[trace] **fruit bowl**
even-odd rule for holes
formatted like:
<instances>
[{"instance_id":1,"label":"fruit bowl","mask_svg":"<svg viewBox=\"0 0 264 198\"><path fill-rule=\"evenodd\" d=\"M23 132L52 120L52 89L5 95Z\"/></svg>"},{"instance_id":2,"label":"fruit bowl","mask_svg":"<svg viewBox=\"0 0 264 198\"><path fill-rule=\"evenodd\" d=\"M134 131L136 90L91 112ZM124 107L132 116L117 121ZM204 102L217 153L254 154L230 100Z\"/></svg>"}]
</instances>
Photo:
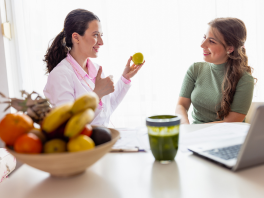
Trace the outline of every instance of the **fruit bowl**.
<instances>
[{"instance_id":1,"label":"fruit bowl","mask_svg":"<svg viewBox=\"0 0 264 198\"><path fill-rule=\"evenodd\" d=\"M18 160L35 168L49 173L53 176L60 177L67 177L79 174L83 172L107 153L108 153L119 138L119 133L117 130L109 128L112 137L111 141L105 143L95 147L94 149L85 151L75 152L69 152L54 154L21 154L14 151L8 148L7 147L8 152L12 154Z\"/></svg>"}]
</instances>

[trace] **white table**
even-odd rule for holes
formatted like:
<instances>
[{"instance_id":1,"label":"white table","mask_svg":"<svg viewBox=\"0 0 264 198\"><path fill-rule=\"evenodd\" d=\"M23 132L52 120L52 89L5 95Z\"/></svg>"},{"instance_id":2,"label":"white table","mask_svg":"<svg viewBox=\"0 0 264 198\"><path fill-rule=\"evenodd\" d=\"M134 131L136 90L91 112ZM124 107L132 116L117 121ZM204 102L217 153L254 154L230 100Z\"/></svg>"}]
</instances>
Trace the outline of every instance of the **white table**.
<instances>
[{"instance_id":1,"label":"white table","mask_svg":"<svg viewBox=\"0 0 264 198\"><path fill-rule=\"evenodd\" d=\"M237 198L247 198L251 197L258 198L264 198L264 165L248 169L235 173L225 168L206 160L193 155L179 152L176 157L175 162L166 165L162 165L154 161L153 155L149 152L147 153L108 153L83 174L67 179L62 179L50 177L49 174L24 165L0 185L0 197L3 198L102 198L166 198L174 197L197 198ZM213 126L209 124L207 125L181 125L181 132L189 132L206 127Z\"/></svg>"}]
</instances>

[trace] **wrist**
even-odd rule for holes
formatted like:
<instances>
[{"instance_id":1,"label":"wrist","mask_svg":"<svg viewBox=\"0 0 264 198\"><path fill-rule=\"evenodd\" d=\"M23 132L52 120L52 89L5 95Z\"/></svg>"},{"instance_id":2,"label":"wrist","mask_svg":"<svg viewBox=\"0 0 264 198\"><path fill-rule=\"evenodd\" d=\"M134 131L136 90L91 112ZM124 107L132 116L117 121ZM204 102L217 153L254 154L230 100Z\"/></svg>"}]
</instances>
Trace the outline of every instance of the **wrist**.
<instances>
[{"instance_id":1,"label":"wrist","mask_svg":"<svg viewBox=\"0 0 264 198\"><path fill-rule=\"evenodd\" d=\"M189 120L187 119L189 118L182 118L181 123L182 124L190 124Z\"/></svg>"},{"instance_id":2,"label":"wrist","mask_svg":"<svg viewBox=\"0 0 264 198\"><path fill-rule=\"evenodd\" d=\"M131 80L126 78L123 76L121 76L121 80L126 84L128 84L132 81Z\"/></svg>"},{"instance_id":3,"label":"wrist","mask_svg":"<svg viewBox=\"0 0 264 198\"><path fill-rule=\"evenodd\" d=\"M130 81L130 78L127 76L123 74L122 77L123 75L123 79L124 78L129 81Z\"/></svg>"},{"instance_id":4,"label":"wrist","mask_svg":"<svg viewBox=\"0 0 264 198\"><path fill-rule=\"evenodd\" d=\"M97 90L94 89L93 92L96 93L100 101L101 101L102 96L100 96L102 95L98 93Z\"/></svg>"}]
</instances>

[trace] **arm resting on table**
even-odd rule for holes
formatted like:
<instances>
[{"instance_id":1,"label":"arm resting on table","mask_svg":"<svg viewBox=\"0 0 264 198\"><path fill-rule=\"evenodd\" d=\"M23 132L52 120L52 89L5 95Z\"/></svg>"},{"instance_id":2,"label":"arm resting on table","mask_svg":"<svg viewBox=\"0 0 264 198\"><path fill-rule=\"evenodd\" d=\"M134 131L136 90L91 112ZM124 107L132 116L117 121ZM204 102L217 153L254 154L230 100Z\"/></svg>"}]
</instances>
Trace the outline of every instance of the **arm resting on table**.
<instances>
[{"instance_id":1,"label":"arm resting on table","mask_svg":"<svg viewBox=\"0 0 264 198\"><path fill-rule=\"evenodd\" d=\"M181 123L182 124L190 124L188 117L188 111L191 104L191 100L188 98L183 97L179 97L179 98L176 108L175 113L180 115L182 116Z\"/></svg>"},{"instance_id":2,"label":"arm resting on table","mask_svg":"<svg viewBox=\"0 0 264 198\"><path fill-rule=\"evenodd\" d=\"M221 121L209 122L208 124L216 123L231 122L243 122L243 119L244 121L246 115L244 114L239 113L235 112L230 112L227 117L226 117Z\"/></svg>"}]
</instances>

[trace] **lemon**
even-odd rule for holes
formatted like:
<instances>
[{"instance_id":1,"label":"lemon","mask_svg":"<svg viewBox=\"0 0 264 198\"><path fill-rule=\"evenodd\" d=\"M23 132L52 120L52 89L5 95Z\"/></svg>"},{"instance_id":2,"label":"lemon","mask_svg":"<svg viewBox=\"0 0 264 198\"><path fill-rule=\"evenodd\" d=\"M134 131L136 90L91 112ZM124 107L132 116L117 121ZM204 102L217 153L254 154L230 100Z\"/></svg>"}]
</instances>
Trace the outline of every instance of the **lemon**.
<instances>
[{"instance_id":1,"label":"lemon","mask_svg":"<svg viewBox=\"0 0 264 198\"><path fill-rule=\"evenodd\" d=\"M94 142L91 138L87 137L89 136L83 135L82 134L78 136L72 139L71 138L67 145L67 148L69 152L76 152L86 150L93 149L95 146Z\"/></svg>"},{"instance_id":2,"label":"lemon","mask_svg":"<svg viewBox=\"0 0 264 198\"><path fill-rule=\"evenodd\" d=\"M132 61L137 65L139 65L143 63L144 59L144 57L142 53L138 52L139 53L135 53L132 57Z\"/></svg>"}]
</instances>

